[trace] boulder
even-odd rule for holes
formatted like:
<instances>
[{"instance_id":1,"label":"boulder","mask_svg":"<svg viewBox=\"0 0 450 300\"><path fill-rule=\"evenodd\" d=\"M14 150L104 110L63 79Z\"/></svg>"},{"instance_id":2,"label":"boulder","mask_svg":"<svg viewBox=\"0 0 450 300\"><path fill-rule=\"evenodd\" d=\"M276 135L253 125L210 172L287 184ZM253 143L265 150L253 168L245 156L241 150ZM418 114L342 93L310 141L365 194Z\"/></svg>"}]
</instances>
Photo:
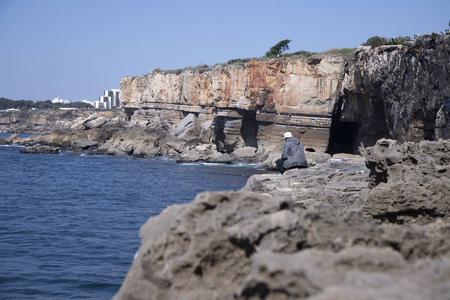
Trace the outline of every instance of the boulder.
<instances>
[{"instance_id":1,"label":"boulder","mask_svg":"<svg viewBox=\"0 0 450 300\"><path fill-rule=\"evenodd\" d=\"M200 154L200 153L196 151L191 149L192 150L187 150L180 154L180 158L176 161L179 163L181 163L194 162L201 161L205 160L205 157Z\"/></svg>"},{"instance_id":2,"label":"boulder","mask_svg":"<svg viewBox=\"0 0 450 300\"><path fill-rule=\"evenodd\" d=\"M18 135L20 134L14 133L10 136L11 137L4 139L9 143L15 144L22 141L22 138Z\"/></svg>"},{"instance_id":3,"label":"boulder","mask_svg":"<svg viewBox=\"0 0 450 300\"><path fill-rule=\"evenodd\" d=\"M200 131L200 125L198 121L198 119L194 114L190 113L182 120L178 123L171 133L173 135L179 137L177 138L182 138L187 135L191 135L196 136Z\"/></svg>"},{"instance_id":4,"label":"boulder","mask_svg":"<svg viewBox=\"0 0 450 300\"><path fill-rule=\"evenodd\" d=\"M87 150L91 148L97 147L98 146L98 142L97 141L85 140L76 140L72 143L74 143L74 147L79 148L80 148L83 150Z\"/></svg>"},{"instance_id":5,"label":"boulder","mask_svg":"<svg viewBox=\"0 0 450 300\"><path fill-rule=\"evenodd\" d=\"M257 149L258 148L252 147L245 147L237 149L231 153L231 156L234 157L239 160L240 159L251 158L255 157L255 156Z\"/></svg>"},{"instance_id":6,"label":"boulder","mask_svg":"<svg viewBox=\"0 0 450 300\"><path fill-rule=\"evenodd\" d=\"M209 120L202 123L201 122L201 127L199 137L199 142L202 143L206 144L210 143L213 136L213 131L212 127L213 121L211 120Z\"/></svg>"},{"instance_id":7,"label":"boulder","mask_svg":"<svg viewBox=\"0 0 450 300\"><path fill-rule=\"evenodd\" d=\"M45 137L41 135L33 135L22 139L22 143L28 144L41 143L45 143L46 141Z\"/></svg>"},{"instance_id":8,"label":"boulder","mask_svg":"<svg viewBox=\"0 0 450 300\"><path fill-rule=\"evenodd\" d=\"M180 153L183 151L186 144L186 141L182 139L172 136L166 136L164 140L168 147L173 149L177 152Z\"/></svg>"},{"instance_id":9,"label":"boulder","mask_svg":"<svg viewBox=\"0 0 450 300\"><path fill-rule=\"evenodd\" d=\"M210 156L208 162L213 163L227 164L231 164L233 160L233 159L230 154L224 153L215 152L215 155Z\"/></svg>"},{"instance_id":10,"label":"boulder","mask_svg":"<svg viewBox=\"0 0 450 300\"><path fill-rule=\"evenodd\" d=\"M79 117L71 123L70 128L70 129L75 130L84 130L85 128L85 124L84 126L85 120L85 118L81 117Z\"/></svg>"},{"instance_id":11,"label":"boulder","mask_svg":"<svg viewBox=\"0 0 450 300\"><path fill-rule=\"evenodd\" d=\"M199 142L198 138L195 136L187 136L187 135L182 137L182 140L185 141L187 145L197 145Z\"/></svg>"},{"instance_id":12,"label":"boulder","mask_svg":"<svg viewBox=\"0 0 450 300\"><path fill-rule=\"evenodd\" d=\"M94 119L87 122L84 122L84 125L86 129L91 129L98 128L105 124L107 121L108 120L104 117L100 116L100 117Z\"/></svg>"}]
</instances>

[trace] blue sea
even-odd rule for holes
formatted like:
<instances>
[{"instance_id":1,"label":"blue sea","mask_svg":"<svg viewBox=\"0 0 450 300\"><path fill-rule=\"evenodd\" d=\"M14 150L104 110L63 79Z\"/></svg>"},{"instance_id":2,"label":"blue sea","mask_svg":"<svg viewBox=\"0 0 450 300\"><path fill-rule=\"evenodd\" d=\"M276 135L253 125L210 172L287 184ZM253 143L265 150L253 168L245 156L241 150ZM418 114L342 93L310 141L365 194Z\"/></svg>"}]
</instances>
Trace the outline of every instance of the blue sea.
<instances>
[{"instance_id":1,"label":"blue sea","mask_svg":"<svg viewBox=\"0 0 450 300\"><path fill-rule=\"evenodd\" d=\"M0 146L0 299L111 299L118 290L140 245L139 229L149 217L154 216L170 205L191 202L197 193L204 191L239 190L245 185L249 175L265 172L252 165L230 165L178 164L173 160L160 158L136 159L129 157L89 156L73 156L64 151L58 155L21 154L18 146ZM9 137L10 134L0 133L0 137Z\"/></svg>"}]
</instances>

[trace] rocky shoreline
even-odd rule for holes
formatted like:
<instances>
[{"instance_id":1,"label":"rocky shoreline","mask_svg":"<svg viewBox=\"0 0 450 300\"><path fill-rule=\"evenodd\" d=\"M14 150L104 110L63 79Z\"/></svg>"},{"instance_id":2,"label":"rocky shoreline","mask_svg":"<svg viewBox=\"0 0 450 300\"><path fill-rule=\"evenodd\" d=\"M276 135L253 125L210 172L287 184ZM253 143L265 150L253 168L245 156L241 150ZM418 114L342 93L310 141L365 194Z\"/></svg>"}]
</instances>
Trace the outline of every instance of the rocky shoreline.
<instances>
[{"instance_id":1,"label":"rocky shoreline","mask_svg":"<svg viewBox=\"0 0 450 300\"><path fill-rule=\"evenodd\" d=\"M209 192L200 194L189 204L171 206L142 226L140 233L142 244L124 283L114 299L339 299L357 298L362 299L450 299L450 196L449 168L450 156L450 140L399 143L393 140L381 139L372 147L358 149L364 156L345 154L307 153L310 169L288 170L284 175L264 174L250 177L245 187L240 192ZM1 144L18 144L36 148L66 150L91 154L126 155L141 157L162 155L188 161L266 161L261 165L270 170L270 162L279 157L277 150L262 155L253 149L241 148L241 156L224 153L217 154L213 144L205 143L207 134L188 135L192 127L184 128L182 138L156 127L148 128L127 125L121 118L106 119L96 114L74 121L69 129L57 130L50 134L21 138L16 134L0 140Z\"/></svg>"},{"instance_id":2,"label":"rocky shoreline","mask_svg":"<svg viewBox=\"0 0 450 300\"><path fill-rule=\"evenodd\" d=\"M450 158L450 141L409 143L399 144L392 140L379 140L375 146L362 150L365 157L336 158L306 169L288 171L283 175L253 175L241 192L208 192L200 194L190 204L170 206L159 215L149 219L140 232L142 244L122 287L114 299L318 299L450 299L450 263L450 180L448 175Z\"/></svg>"},{"instance_id":3,"label":"rocky shoreline","mask_svg":"<svg viewBox=\"0 0 450 300\"><path fill-rule=\"evenodd\" d=\"M125 115L114 115L109 118L95 112L91 115L78 117L70 122L66 122L64 128L58 128L47 134L33 135L23 139L16 132L7 138L0 138L0 145L19 145L27 147L22 153L32 153L55 154L59 151L70 151L92 155L130 156L139 158L159 156L163 156L175 159L181 163L200 162L229 164L238 162L251 163L262 163L262 167L269 170L275 169L275 160L280 157L283 143L280 135L280 145L271 151L262 147L241 147L229 153L225 151L217 151L218 147L214 142L212 128L205 126L199 129L195 123L193 116L189 115L173 128L167 126L164 119L157 121L151 126L144 127L139 125L132 125L125 121ZM307 152L307 157L310 165L326 161L332 156L319 152Z\"/></svg>"}]
</instances>

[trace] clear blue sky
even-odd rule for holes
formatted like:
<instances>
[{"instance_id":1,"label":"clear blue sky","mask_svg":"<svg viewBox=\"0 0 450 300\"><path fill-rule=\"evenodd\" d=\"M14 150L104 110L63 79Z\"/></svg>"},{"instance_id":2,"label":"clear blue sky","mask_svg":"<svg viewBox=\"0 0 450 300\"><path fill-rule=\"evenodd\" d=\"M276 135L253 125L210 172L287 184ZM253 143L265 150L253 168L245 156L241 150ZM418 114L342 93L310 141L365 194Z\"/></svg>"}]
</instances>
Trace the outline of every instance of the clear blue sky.
<instances>
[{"instance_id":1,"label":"clear blue sky","mask_svg":"<svg viewBox=\"0 0 450 300\"><path fill-rule=\"evenodd\" d=\"M450 0L361 1L313 0L308 1L298 0L220 0L145 0L0 0L0 96L16 100L26 99L38 101L59 97L73 101L88 100L97 100L105 89L119 88L121 77L147 74L156 68L174 69L203 64L214 65L231 59L260 57L280 40L291 39L290 52L303 50L321 52L336 47L354 48L373 36L394 37L445 31L448 27L450 16Z\"/></svg>"}]
</instances>

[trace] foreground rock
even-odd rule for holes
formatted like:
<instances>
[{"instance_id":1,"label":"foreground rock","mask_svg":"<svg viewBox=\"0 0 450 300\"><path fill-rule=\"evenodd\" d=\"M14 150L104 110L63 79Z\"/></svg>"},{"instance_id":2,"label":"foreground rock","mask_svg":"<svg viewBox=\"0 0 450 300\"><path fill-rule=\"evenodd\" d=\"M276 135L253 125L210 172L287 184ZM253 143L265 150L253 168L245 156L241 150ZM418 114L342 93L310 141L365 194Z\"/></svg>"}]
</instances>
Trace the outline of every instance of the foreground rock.
<instances>
[{"instance_id":1,"label":"foreground rock","mask_svg":"<svg viewBox=\"0 0 450 300\"><path fill-rule=\"evenodd\" d=\"M291 170L282 175L256 175L251 177L243 191L233 192L201 193L191 204L170 206L158 216L150 219L141 229L142 244L122 287L114 299L379 299L450 299L450 265L449 180L450 145L449 141L410 143L401 145L389 140L380 140L375 147L365 149L366 161L356 157L331 159L310 169ZM383 216L396 213L397 218Z\"/></svg>"}]
</instances>

